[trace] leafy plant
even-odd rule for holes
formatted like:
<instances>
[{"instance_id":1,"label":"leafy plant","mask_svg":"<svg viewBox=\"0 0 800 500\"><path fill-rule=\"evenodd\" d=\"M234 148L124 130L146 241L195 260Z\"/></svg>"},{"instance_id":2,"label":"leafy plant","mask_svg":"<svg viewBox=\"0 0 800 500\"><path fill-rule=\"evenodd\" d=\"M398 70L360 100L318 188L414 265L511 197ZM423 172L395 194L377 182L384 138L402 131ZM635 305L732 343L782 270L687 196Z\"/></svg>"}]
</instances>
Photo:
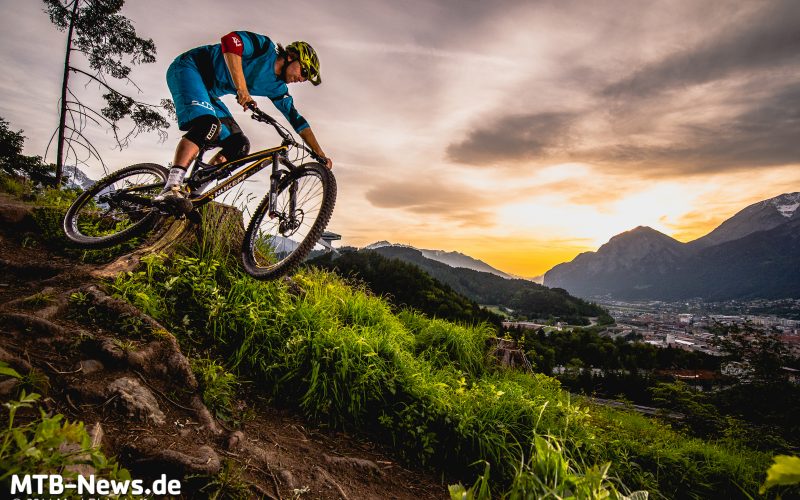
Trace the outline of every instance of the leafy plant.
<instances>
[{"instance_id":1,"label":"leafy plant","mask_svg":"<svg viewBox=\"0 0 800 500\"><path fill-rule=\"evenodd\" d=\"M210 476L203 475L199 476L190 476L190 478L196 478L205 481L205 484L199 488L199 492L203 493L203 497L212 500L222 499L229 500L246 500L253 497L247 483L242 477L241 470L236 463L230 460L224 460L223 464L220 470L216 475Z\"/></svg>"},{"instance_id":2,"label":"leafy plant","mask_svg":"<svg viewBox=\"0 0 800 500\"><path fill-rule=\"evenodd\" d=\"M234 408L235 397L239 383L235 375L226 371L224 367L214 360L205 358L191 360L191 367L198 380L204 403L217 417L227 421L231 419Z\"/></svg>"},{"instance_id":3,"label":"leafy plant","mask_svg":"<svg viewBox=\"0 0 800 500\"><path fill-rule=\"evenodd\" d=\"M60 474L67 479L76 479L77 473L68 466L83 464L91 465L98 475L118 480L130 480L130 475L127 470L119 467L115 460L107 458L99 449L92 446L91 439L82 422L68 422L61 413L50 417L40 408L38 417L25 424L20 424L16 421L18 411L34 408L41 397L36 393L27 394L23 391L19 398L4 404L8 412L8 424L0 433L0 483L7 487L12 475L33 474Z\"/></svg>"},{"instance_id":4,"label":"leafy plant","mask_svg":"<svg viewBox=\"0 0 800 500\"><path fill-rule=\"evenodd\" d=\"M775 457L773 463L767 472L767 477L759 492L763 495L767 490L776 486L786 486L800 484L800 457L794 456L780 455Z\"/></svg>"}]
</instances>

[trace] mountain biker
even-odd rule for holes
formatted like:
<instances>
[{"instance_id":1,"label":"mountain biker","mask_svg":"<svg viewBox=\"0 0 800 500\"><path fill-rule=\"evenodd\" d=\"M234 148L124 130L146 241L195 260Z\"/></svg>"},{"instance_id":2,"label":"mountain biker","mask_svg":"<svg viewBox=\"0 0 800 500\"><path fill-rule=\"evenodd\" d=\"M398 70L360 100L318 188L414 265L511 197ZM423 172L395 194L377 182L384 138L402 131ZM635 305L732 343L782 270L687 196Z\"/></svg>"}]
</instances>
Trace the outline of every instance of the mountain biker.
<instances>
[{"instance_id":1,"label":"mountain biker","mask_svg":"<svg viewBox=\"0 0 800 500\"><path fill-rule=\"evenodd\" d=\"M220 146L222 150L211 159L212 164L241 158L249 152L249 141L220 99L224 95L236 95L237 102L245 110L255 103L251 95L268 97L284 115L294 129L303 139L324 161L330 170L333 166L332 160L327 158L308 123L298 112L288 91L288 84L310 81L315 87L321 83L319 59L314 49L305 41L295 41L285 48L262 35L246 31L234 31L222 37L219 44L197 47L182 54L175 59L167 71L167 82L174 101L180 130L187 132L178 143L165 190L156 199L170 197L183 198L180 187L188 167L202 148Z\"/></svg>"}]
</instances>

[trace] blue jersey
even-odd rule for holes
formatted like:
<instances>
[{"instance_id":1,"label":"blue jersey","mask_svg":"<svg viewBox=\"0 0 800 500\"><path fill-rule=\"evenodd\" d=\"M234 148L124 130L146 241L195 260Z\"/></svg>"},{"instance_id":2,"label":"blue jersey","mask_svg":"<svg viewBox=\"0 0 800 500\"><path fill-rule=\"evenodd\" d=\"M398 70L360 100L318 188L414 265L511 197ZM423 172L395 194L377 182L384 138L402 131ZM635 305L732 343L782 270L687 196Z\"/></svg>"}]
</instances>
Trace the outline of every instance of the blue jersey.
<instances>
[{"instance_id":1,"label":"blue jersey","mask_svg":"<svg viewBox=\"0 0 800 500\"><path fill-rule=\"evenodd\" d=\"M174 98L180 127L202 114L213 113L220 118L230 118L230 112L218 98L225 95L236 95L236 89L224 59L221 44L197 47L176 58L168 72L168 83ZM277 47L267 36L245 31L236 31L242 45L242 68L249 93L254 96L261 96L269 98L297 132L309 127L308 123L298 112L289 93L287 84L275 75L274 68L277 57ZM220 139L224 139L228 131L224 131Z\"/></svg>"}]
</instances>

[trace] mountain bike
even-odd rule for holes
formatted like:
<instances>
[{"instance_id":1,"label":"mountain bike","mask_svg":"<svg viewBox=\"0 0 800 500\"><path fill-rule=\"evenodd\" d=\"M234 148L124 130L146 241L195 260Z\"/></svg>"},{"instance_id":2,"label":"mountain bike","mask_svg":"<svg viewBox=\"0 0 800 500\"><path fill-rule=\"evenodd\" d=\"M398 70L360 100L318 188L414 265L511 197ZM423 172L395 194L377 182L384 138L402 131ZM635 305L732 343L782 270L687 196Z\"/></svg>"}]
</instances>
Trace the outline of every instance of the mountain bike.
<instances>
[{"instance_id":1,"label":"mountain bike","mask_svg":"<svg viewBox=\"0 0 800 500\"><path fill-rule=\"evenodd\" d=\"M241 253L243 267L248 274L259 279L273 279L289 273L304 260L318 242L333 212L337 189L335 178L330 170L324 165L325 161L306 146L295 141L292 135L272 117L254 106L250 108L254 120L273 126L282 139L281 145L216 165L205 164L201 159L206 150L200 151L182 187L189 203L188 208L153 199L164 189L168 175L166 167L150 163L136 164L117 171L100 180L80 195L66 212L63 227L67 237L77 245L88 248L101 248L117 245L158 227L171 217L199 219L198 209L265 168L271 166L268 191L255 210L244 235ZM289 158L289 150L294 150L300 162L309 155L313 161L295 165ZM216 185L205 191L215 181Z\"/></svg>"}]
</instances>

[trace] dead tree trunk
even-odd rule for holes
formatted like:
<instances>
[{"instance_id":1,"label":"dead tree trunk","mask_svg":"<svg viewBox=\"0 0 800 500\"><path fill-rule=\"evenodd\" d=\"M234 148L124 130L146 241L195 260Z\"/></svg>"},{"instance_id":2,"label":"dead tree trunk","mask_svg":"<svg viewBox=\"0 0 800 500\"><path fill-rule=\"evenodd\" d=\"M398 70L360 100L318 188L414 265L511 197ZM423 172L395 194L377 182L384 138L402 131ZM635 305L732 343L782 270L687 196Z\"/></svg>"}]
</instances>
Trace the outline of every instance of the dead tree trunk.
<instances>
[{"instance_id":1,"label":"dead tree trunk","mask_svg":"<svg viewBox=\"0 0 800 500\"><path fill-rule=\"evenodd\" d=\"M57 187L61 184L63 173L65 150L65 134L67 107L67 100L68 84L70 68L70 61L72 50L72 42L75 20L78 10L79 0L74 0L72 12L69 25L63 76L62 84L60 118L59 119L58 137L55 180Z\"/></svg>"},{"instance_id":2,"label":"dead tree trunk","mask_svg":"<svg viewBox=\"0 0 800 500\"><path fill-rule=\"evenodd\" d=\"M93 271L92 275L99 278L110 278L121 272L132 271L137 268L144 256L159 253L168 255L178 250L190 248L202 249L206 255L210 255L241 260L241 250L244 234L242 212L237 208L219 203L213 202L198 210L201 219L195 223L189 218L178 220L167 218L161 221L145 243L132 252L121 256L110 263Z\"/></svg>"}]
</instances>

